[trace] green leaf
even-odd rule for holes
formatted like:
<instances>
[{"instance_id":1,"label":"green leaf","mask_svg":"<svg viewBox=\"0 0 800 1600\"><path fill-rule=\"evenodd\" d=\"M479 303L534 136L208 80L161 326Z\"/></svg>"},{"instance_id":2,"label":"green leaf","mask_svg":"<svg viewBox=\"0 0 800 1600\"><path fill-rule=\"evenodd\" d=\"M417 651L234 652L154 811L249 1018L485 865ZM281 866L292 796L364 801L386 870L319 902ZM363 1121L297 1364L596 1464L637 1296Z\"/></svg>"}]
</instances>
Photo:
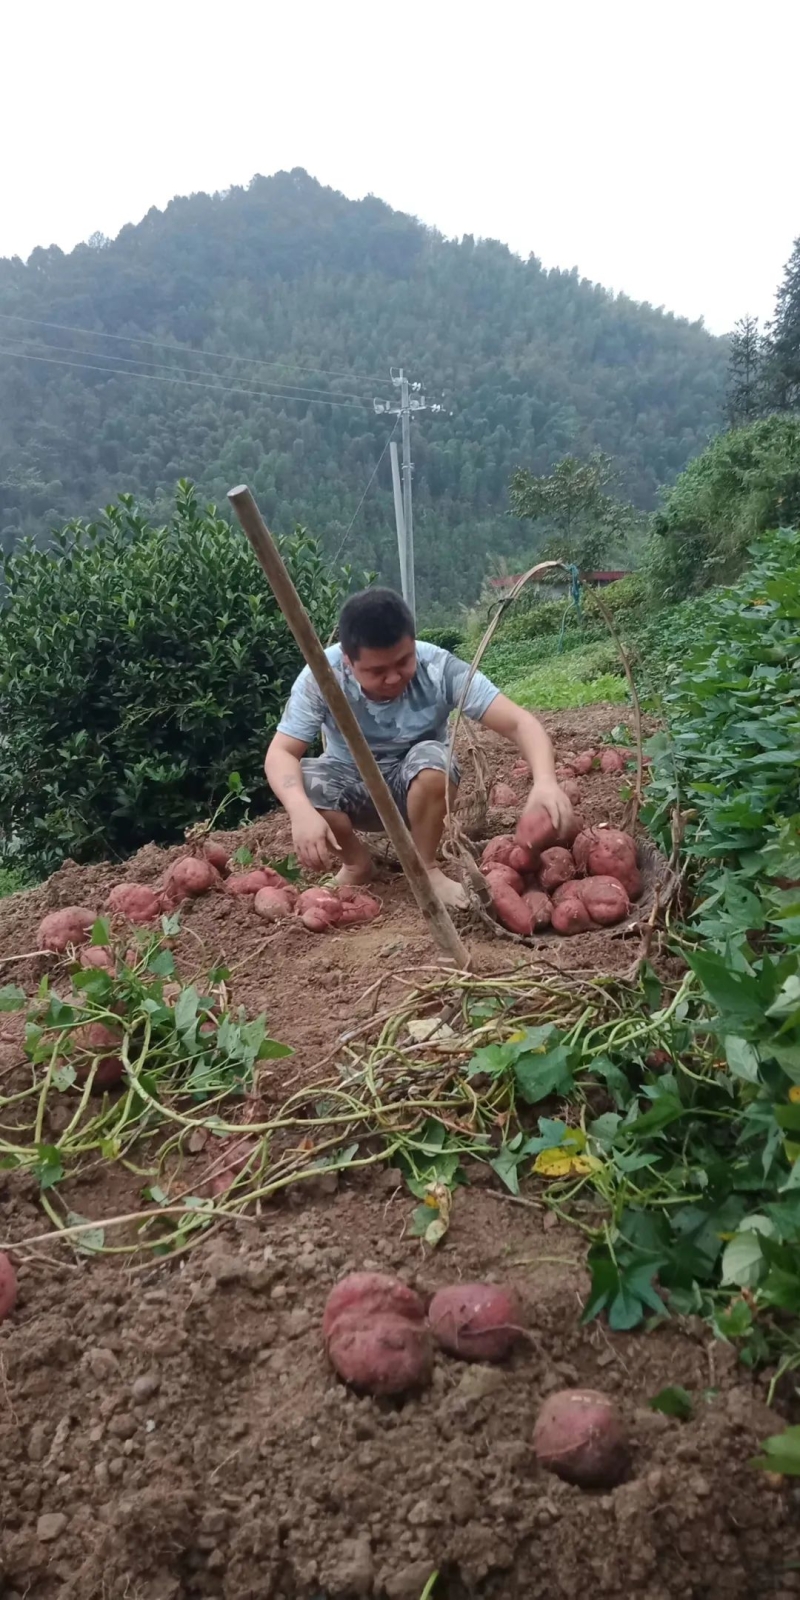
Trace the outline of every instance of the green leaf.
<instances>
[{"instance_id":1,"label":"green leaf","mask_svg":"<svg viewBox=\"0 0 800 1600\"><path fill-rule=\"evenodd\" d=\"M691 1397L687 1390L680 1386L667 1386L647 1402L650 1408L665 1415L675 1417L683 1421L689 1420L692 1415L693 1405Z\"/></svg>"},{"instance_id":2,"label":"green leaf","mask_svg":"<svg viewBox=\"0 0 800 1600\"><path fill-rule=\"evenodd\" d=\"M757 1231L748 1230L743 1232L737 1232L726 1245L722 1255L721 1268L721 1282L723 1286L732 1284L740 1287L753 1288L763 1274L765 1265Z\"/></svg>"},{"instance_id":3,"label":"green leaf","mask_svg":"<svg viewBox=\"0 0 800 1600\"><path fill-rule=\"evenodd\" d=\"M14 984L0 988L0 1013L16 1012L26 1005L27 999L26 992Z\"/></svg>"},{"instance_id":4,"label":"green leaf","mask_svg":"<svg viewBox=\"0 0 800 1600\"><path fill-rule=\"evenodd\" d=\"M199 998L197 989L192 985L182 990L174 1006L174 1020L176 1029L181 1033L187 1032L194 1026L197 1019Z\"/></svg>"},{"instance_id":5,"label":"green leaf","mask_svg":"<svg viewBox=\"0 0 800 1600\"><path fill-rule=\"evenodd\" d=\"M726 1035L723 1040L723 1045L727 1062L733 1075L747 1082L755 1083L759 1082L759 1056L755 1048L745 1040L733 1035Z\"/></svg>"},{"instance_id":6,"label":"green leaf","mask_svg":"<svg viewBox=\"0 0 800 1600\"><path fill-rule=\"evenodd\" d=\"M175 961L172 952L168 949L162 949L154 952L147 963L147 970L157 977L170 978L176 971Z\"/></svg>"},{"instance_id":7,"label":"green leaf","mask_svg":"<svg viewBox=\"0 0 800 1600\"><path fill-rule=\"evenodd\" d=\"M89 1254L95 1253L103 1249L105 1235L103 1226L93 1224L82 1227L82 1231L74 1236L71 1241L73 1247L77 1252ZM87 1223L87 1219L76 1213L70 1211L67 1215L67 1225L73 1228Z\"/></svg>"},{"instance_id":8,"label":"green leaf","mask_svg":"<svg viewBox=\"0 0 800 1600\"><path fill-rule=\"evenodd\" d=\"M43 1144L36 1147L37 1160L33 1169L34 1175L38 1180L42 1190L50 1189L62 1180L64 1176L64 1168L59 1150L55 1146Z\"/></svg>"},{"instance_id":9,"label":"green leaf","mask_svg":"<svg viewBox=\"0 0 800 1600\"><path fill-rule=\"evenodd\" d=\"M562 1045L557 1045L554 1049L542 1055L532 1054L521 1055L514 1063L513 1070L518 1090L523 1099L529 1103L535 1103L554 1094L566 1094L573 1086L570 1052Z\"/></svg>"},{"instance_id":10,"label":"green leaf","mask_svg":"<svg viewBox=\"0 0 800 1600\"><path fill-rule=\"evenodd\" d=\"M751 1464L761 1469L787 1476L800 1476L800 1425L787 1428L780 1434L769 1437L762 1443L763 1456L754 1459Z\"/></svg>"},{"instance_id":11,"label":"green leaf","mask_svg":"<svg viewBox=\"0 0 800 1600\"><path fill-rule=\"evenodd\" d=\"M111 937L110 921L106 918L98 918L93 925L90 942L91 946L96 947L105 947L109 945Z\"/></svg>"},{"instance_id":12,"label":"green leaf","mask_svg":"<svg viewBox=\"0 0 800 1600\"><path fill-rule=\"evenodd\" d=\"M759 1022L763 1014L763 1004L759 995L755 979L748 974L734 971L723 957L711 951L691 951L686 953L688 962L702 983L723 1017L748 1022Z\"/></svg>"},{"instance_id":13,"label":"green leaf","mask_svg":"<svg viewBox=\"0 0 800 1600\"><path fill-rule=\"evenodd\" d=\"M73 1086L77 1078L76 1071L70 1063L66 1062L55 1067L51 1074L51 1082L58 1091L63 1092Z\"/></svg>"},{"instance_id":14,"label":"green leaf","mask_svg":"<svg viewBox=\"0 0 800 1600\"><path fill-rule=\"evenodd\" d=\"M501 1148L498 1155L488 1163L512 1194L519 1195L519 1163L526 1158L521 1149L516 1151L506 1145Z\"/></svg>"}]
</instances>

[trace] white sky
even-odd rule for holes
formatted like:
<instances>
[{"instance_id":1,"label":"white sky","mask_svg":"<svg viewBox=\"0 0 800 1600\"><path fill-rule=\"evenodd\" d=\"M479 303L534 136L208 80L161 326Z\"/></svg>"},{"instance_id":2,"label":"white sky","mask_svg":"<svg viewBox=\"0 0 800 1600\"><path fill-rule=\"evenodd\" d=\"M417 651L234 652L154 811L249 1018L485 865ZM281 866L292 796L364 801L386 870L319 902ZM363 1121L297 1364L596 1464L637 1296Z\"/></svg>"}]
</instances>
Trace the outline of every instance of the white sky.
<instances>
[{"instance_id":1,"label":"white sky","mask_svg":"<svg viewBox=\"0 0 800 1600\"><path fill-rule=\"evenodd\" d=\"M42 0L26 3L1 5L4 67L0 114L0 254L27 256L35 245L55 242L66 250L98 229L108 235L179 193L222 188L296 165L354 198L370 192L448 233L490 236L627 293L726 331L743 312L769 316L781 272L800 227L799 0L500 0L407 0L136 0Z\"/></svg>"}]
</instances>

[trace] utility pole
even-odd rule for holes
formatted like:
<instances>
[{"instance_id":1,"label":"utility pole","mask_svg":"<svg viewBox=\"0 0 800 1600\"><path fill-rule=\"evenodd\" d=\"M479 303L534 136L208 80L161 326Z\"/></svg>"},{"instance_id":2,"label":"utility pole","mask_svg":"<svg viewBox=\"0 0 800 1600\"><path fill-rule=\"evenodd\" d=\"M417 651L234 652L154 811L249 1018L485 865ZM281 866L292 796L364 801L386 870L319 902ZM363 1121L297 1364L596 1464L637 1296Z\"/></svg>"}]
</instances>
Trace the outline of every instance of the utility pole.
<instances>
[{"instance_id":1,"label":"utility pole","mask_svg":"<svg viewBox=\"0 0 800 1600\"><path fill-rule=\"evenodd\" d=\"M409 384L402 367L397 372L390 368L392 383L399 391L399 403L373 399L375 414L387 414L401 417L402 465L402 493L400 486L397 458L397 447L393 441L390 447L402 592L412 614L416 616L413 528L411 444L410 435L411 414L427 410L438 412L444 408L440 405L428 405L420 383Z\"/></svg>"}]
</instances>

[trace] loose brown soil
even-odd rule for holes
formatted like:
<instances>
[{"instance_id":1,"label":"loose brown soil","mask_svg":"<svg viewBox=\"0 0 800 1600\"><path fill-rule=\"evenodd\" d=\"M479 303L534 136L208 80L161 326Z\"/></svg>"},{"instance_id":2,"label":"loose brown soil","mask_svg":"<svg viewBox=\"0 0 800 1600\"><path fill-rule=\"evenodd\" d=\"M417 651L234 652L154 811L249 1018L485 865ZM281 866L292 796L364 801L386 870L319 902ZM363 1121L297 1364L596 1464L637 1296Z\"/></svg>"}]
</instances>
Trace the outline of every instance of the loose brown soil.
<instances>
[{"instance_id":1,"label":"loose brown soil","mask_svg":"<svg viewBox=\"0 0 800 1600\"><path fill-rule=\"evenodd\" d=\"M559 1600L590 1593L647 1600L709 1600L800 1595L800 1541L797 1492L748 1466L761 1440L782 1424L764 1405L765 1390L701 1324L672 1322L654 1332L620 1335L579 1320L586 1285L581 1238L536 1205L514 1204L478 1166L456 1196L450 1233L434 1254L407 1234L412 1202L396 1173L384 1170L304 1184L170 1264L142 1268L73 1256L65 1247L24 1245L48 1226L32 1181L2 1174L3 1237L17 1246L21 1297L0 1331L0 1597L9 1600L184 1600L201 1595L227 1600L419 1600L434 1570L440 1573L434 1600ZM386 866L380 880L383 917L370 927L319 938L287 925L271 931L240 905L218 894L189 908L176 953L183 974L223 960L232 968L234 1000L269 1017L271 1032L295 1049L259 1085L265 1100L283 1098L288 1084L321 1077L341 1033L401 992L396 979L421 975L437 959L401 879ZM427 1295L446 1282L482 1278L513 1281L524 1300L530 1337L503 1369L438 1357L431 1389L402 1403L356 1398L331 1375L318 1329L325 1296L336 1278L354 1267L395 1271ZM552 1389L578 1384L601 1388L619 1398L632 1432L628 1479L610 1493L585 1493L538 1470L530 1442L538 1405ZM36 926L46 909L81 902L101 908L111 885L123 878L153 882L173 854L149 848L123 868L65 866L42 888L0 903L0 960L34 951ZM74 1208L98 1220L140 1203L141 1179L118 1168L96 1167L75 1184ZM568 970L626 970L638 941L588 935L549 946L548 959ZM560 751L585 745L619 720L619 708L596 708L546 719ZM531 957L479 928L465 931L479 971L501 970ZM622 814L617 776L581 779L588 821ZM651 1412L646 1401L674 1382L694 1393L695 1415L687 1424ZM274 816L235 837L278 858L290 847L286 824ZM32 986L57 964L35 954L0 968L0 981ZM19 1053L17 1019L3 1017L0 1070L12 1072ZM508 780L513 758L489 744L493 772Z\"/></svg>"}]
</instances>

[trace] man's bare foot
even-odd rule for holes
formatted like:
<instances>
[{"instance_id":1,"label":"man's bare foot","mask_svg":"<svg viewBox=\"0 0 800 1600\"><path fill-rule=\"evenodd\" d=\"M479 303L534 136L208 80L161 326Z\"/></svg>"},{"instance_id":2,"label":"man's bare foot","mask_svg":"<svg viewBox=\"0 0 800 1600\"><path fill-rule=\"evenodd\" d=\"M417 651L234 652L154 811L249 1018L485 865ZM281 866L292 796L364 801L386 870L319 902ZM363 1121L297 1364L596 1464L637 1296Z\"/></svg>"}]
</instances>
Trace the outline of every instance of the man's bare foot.
<instances>
[{"instance_id":1,"label":"man's bare foot","mask_svg":"<svg viewBox=\"0 0 800 1600\"><path fill-rule=\"evenodd\" d=\"M345 863L336 875L336 883L340 886L354 886L364 885L372 881L375 875L375 864L369 850L359 842L357 847L350 850L351 859Z\"/></svg>"},{"instance_id":2,"label":"man's bare foot","mask_svg":"<svg viewBox=\"0 0 800 1600\"><path fill-rule=\"evenodd\" d=\"M444 872L438 867L431 867L427 869L430 882L444 904L450 909L461 910L468 909L468 898L463 887L446 876Z\"/></svg>"}]
</instances>

